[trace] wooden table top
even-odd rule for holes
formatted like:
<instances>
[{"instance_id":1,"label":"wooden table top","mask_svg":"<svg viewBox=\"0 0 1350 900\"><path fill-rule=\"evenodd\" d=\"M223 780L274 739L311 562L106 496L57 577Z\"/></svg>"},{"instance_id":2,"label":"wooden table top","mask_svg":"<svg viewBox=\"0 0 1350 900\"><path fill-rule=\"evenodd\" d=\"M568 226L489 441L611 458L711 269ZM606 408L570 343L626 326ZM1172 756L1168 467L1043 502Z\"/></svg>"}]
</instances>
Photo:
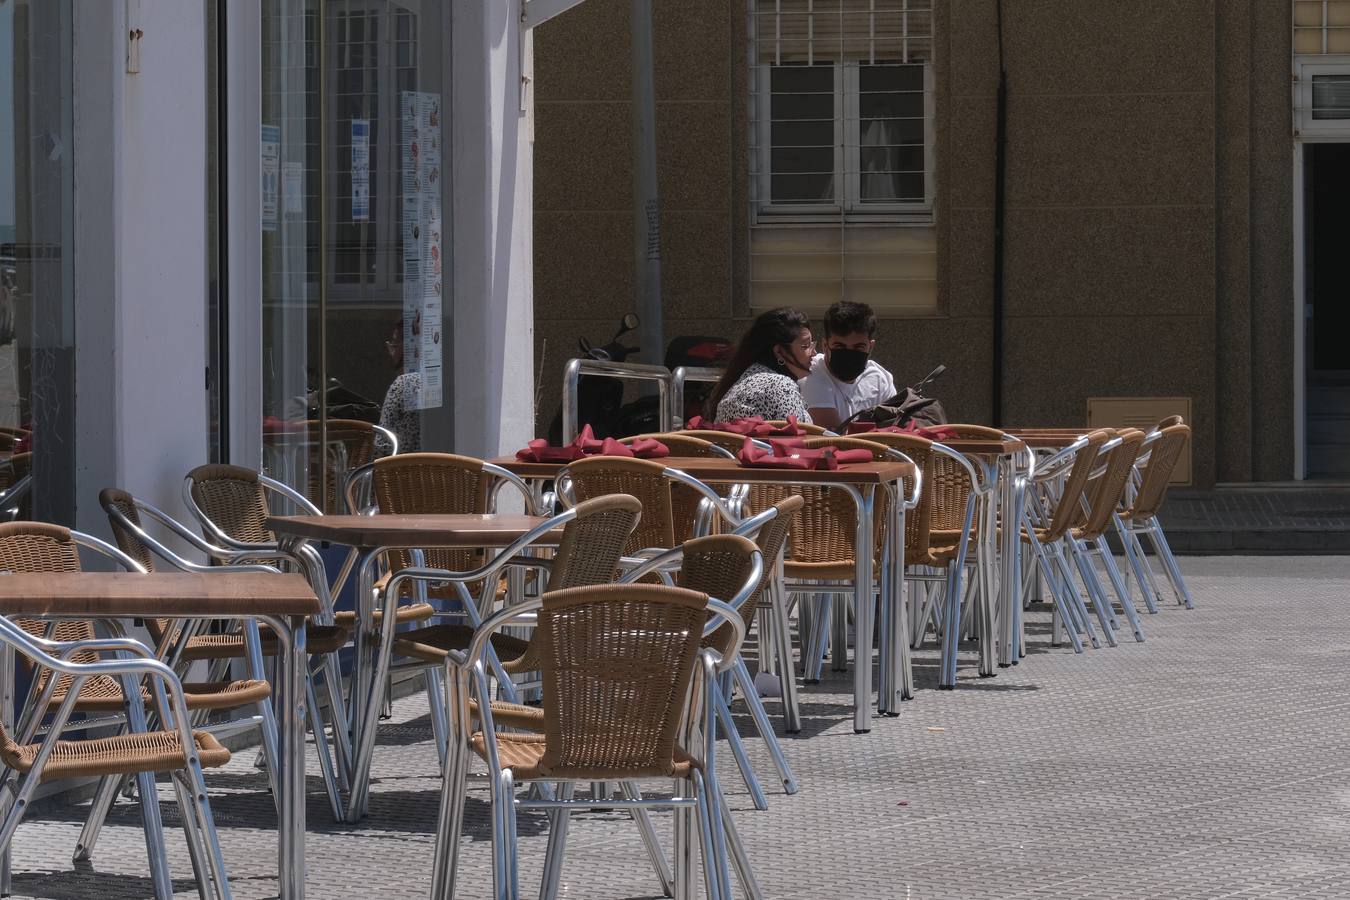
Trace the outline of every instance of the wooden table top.
<instances>
[{"instance_id":1,"label":"wooden table top","mask_svg":"<svg viewBox=\"0 0 1350 900\"><path fill-rule=\"evenodd\" d=\"M281 616L318 614L320 603L304 577L298 574L234 572L224 569L217 573L186 573L170 572L146 574L121 572L19 573L0 575L0 614L72 616L96 618L234 616L274 615Z\"/></svg>"},{"instance_id":2,"label":"wooden table top","mask_svg":"<svg viewBox=\"0 0 1350 900\"><path fill-rule=\"evenodd\" d=\"M876 485L894 482L913 475L914 467L905 461L887 461L847 464L836 470L810 470L745 467L733 459L692 457L669 457L652 461L676 468L705 483L808 484L827 484ZM497 465L523 478L536 479L553 479L563 467L564 463L523 462L512 457L491 460Z\"/></svg>"},{"instance_id":3,"label":"wooden table top","mask_svg":"<svg viewBox=\"0 0 1350 900\"><path fill-rule=\"evenodd\" d=\"M404 515L381 514L377 515L274 516L267 519L267 527L275 533L354 547L448 547L482 549L507 546L548 520L541 517L512 514L438 514ZM542 544L556 543L562 532L559 528L555 535L549 534Z\"/></svg>"}]
</instances>

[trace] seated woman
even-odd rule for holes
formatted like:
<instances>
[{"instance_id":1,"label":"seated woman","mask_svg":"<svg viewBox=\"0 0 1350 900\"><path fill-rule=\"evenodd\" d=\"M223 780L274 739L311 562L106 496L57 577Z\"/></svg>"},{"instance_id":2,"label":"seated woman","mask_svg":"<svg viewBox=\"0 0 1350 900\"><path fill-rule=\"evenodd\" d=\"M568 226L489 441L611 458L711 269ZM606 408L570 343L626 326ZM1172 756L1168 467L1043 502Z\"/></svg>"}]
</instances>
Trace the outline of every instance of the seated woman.
<instances>
[{"instance_id":1,"label":"seated woman","mask_svg":"<svg viewBox=\"0 0 1350 900\"><path fill-rule=\"evenodd\" d=\"M814 346L807 316L797 309L778 308L761 314L742 338L723 375L714 388L708 400L708 407L715 421L721 422L756 416L772 420L795 416L799 422L811 422L797 382L808 374L814 354Z\"/></svg>"}]
</instances>

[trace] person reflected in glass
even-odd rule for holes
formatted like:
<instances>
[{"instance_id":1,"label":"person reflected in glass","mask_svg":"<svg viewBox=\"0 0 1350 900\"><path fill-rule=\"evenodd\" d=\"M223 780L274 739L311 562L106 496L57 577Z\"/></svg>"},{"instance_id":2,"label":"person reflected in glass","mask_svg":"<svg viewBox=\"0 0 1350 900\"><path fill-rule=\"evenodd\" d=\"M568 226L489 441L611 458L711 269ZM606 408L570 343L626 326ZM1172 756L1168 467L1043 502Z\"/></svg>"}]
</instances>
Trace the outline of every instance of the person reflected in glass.
<instances>
[{"instance_id":1,"label":"person reflected in glass","mask_svg":"<svg viewBox=\"0 0 1350 900\"><path fill-rule=\"evenodd\" d=\"M832 429L856 413L885 403L897 393L892 374L870 358L876 344L877 318L871 307L862 303L840 301L826 311L822 352L814 357L809 375L801 383L802 396L815 424Z\"/></svg>"},{"instance_id":2,"label":"person reflected in glass","mask_svg":"<svg viewBox=\"0 0 1350 900\"><path fill-rule=\"evenodd\" d=\"M802 423L812 423L797 382L808 376L815 349L807 315L798 310L785 307L762 313L742 337L722 377L715 386L709 398L708 407L717 423L758 416L768 420L780 420L793 415Z\"/></svg>"},{"instance_id":3,"label":"person reflected in glass","mask_svg":"<svg viewBox=\"0 0 1350 900\"><path fill-rule=\"evenodd\" d=\"M404 356L403 323L401 318L393 327L385 346L394 369L401 373L394 378L387 391L381 409L379 425L394 433L398 440L400 453L420 451L420 423L419 418L421 383L418 371L404 372ZM376 436L376 454L387 455L392 451L389 442L381 435Z\"/></svg>"}]
</instances>

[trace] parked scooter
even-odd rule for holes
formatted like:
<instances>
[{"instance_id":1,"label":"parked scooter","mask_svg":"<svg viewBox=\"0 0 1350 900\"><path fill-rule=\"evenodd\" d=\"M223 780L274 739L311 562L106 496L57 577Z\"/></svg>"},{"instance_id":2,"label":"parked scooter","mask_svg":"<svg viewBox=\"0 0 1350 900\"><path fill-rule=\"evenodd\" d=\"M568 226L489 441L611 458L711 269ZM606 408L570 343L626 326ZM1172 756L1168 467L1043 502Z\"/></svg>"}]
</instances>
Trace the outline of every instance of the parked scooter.
<instances>
[{"instance_id":1,"label":"parked scooter","mask_svg":"<svg viewBox=\"0 0 1350 900\"><path fill-rule=\"evenodd\" d=\"M578 383L578 425L590 424L595 438L621 437L658 431L662 426L659 396L643 396L627 404L623 403L624 381L618 378L583 374ZM724 365L734 349L733 343L717 337L679 336L670 341L664 359L665 367L673 369L680 366L719 367ZM578 340L581 357L601 361L622 363L641 349L636 346L628 346L621 340L639 326L639 318L631 313L624 316L617 331L607 344L596 346L584 335ZM700 412L707 385L690 385L686 388L685 419ZM559 445L562 439L562 411L560 406L549 427L548 438L550 444Z\"/></svg>"}]
</instances>

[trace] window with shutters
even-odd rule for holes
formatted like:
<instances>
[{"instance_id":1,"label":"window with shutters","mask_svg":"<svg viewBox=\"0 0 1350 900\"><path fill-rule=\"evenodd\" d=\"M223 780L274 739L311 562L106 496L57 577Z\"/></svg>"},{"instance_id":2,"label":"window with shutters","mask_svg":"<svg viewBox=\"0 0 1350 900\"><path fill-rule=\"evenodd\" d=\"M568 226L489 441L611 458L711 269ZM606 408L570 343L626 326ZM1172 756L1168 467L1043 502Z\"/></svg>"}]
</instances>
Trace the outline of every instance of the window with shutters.
<instances>
[{"instance_id":1,"label":"window with shutters","mask_svg":"<svg viewBox=\"0 0 1350 900\"><path fill-rule=\"evenodd\" d=\"M758 310L789 304L816 313L840 298L867 302L883 314L931 314L936 306L936 248L933 227L933 0L750 0L750 100L751 306Z\"/></svg>"}]
</instances>

